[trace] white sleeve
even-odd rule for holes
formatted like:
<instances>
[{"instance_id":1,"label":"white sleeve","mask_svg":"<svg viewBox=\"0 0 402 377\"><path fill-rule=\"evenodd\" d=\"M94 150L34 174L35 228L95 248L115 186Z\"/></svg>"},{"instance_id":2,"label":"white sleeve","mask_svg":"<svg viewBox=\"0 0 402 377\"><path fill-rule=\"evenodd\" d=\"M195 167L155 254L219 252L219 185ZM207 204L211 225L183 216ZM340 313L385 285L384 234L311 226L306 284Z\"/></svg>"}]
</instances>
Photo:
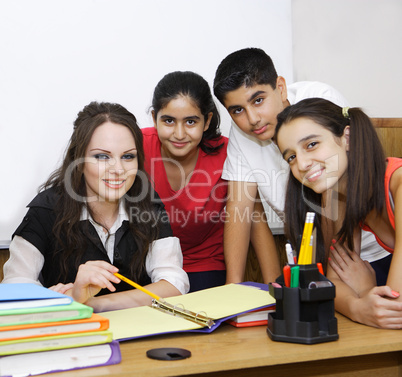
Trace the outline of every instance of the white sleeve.
<instances>
[{"instance_id":1,"label":"white sleeve","mask_svg":"<svg viewBox=\"0 0 402 377\"><path fill-rule=\"evenodd\" d=\"M292 84L288 86L288 100L292 105L304 99L313 97L322 98L330 101L342 107L349 106L349 104L345 97L337 90L331 86L325 83L314 81L300 81Z\"/></svg>"},{"instance_id":2,"label":"white sleeve","mask_svg":"<svg viewBox=\"0 0 402 377\"><path fill-rule=\"evenodd\" d=\"M179 239L176 237L167 237L165 238L159 239L153 242L147 255L146 262L146 270L151 279L152 283L162 280L166 280L178 289L183 294L188 293L190 287L189 284L189 280L187 274L183 269L183 257Z\"/></svg>"},{"instance_id":3,"label":"white sleeve","mask_svg":"<svg viewBox=\"0 0 402 377\"><path fill-rule=\"evenodd\" d=\"M241 133L237 128L237 126L232 122L230 130L227 151L227 156L223 168L222 175L222 179L230 181L250 181L250 179L253 175L250 173L252 170L244 154L244 150L249 142L250 140L245 139ZM242 140L243 138L246 140Z\"/></svg>"},{"instance_id":4,"label":"white sleeve","mask_svg":"<svg viewBox=\"0 0 402 377\"><path fill-rule=\"evenodd\" d=\"M38 285L42 285L39 280L39 276L42 270L44 263L44 258L40 251L33 245L20 236L15 236L9 246L10 257L3 267L4 277L1 283L33 283Z\"/></svg>"}]
</instances>

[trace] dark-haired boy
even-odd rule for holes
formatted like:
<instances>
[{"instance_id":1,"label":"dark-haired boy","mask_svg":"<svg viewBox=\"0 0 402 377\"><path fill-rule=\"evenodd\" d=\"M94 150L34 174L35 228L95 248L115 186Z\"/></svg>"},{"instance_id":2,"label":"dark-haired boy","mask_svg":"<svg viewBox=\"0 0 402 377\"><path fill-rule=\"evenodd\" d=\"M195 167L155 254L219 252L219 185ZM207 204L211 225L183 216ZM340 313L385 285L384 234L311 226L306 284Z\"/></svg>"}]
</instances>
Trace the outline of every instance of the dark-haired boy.
<instances>
[{"instance_id":1,"label":"dark-haired boy","mask_svg":"<svg viewBox=\"0 0 402 377\"><path fill-rule=\"evenodd\" d=\"M260 221L264 212L263 206L258 201L258 195L281 217L284 210L285 192L289 169L272 139L277 121L277 115L286 107L307 98L316 97L324 98L342 106L347 106L347 102L340 93L328 85L318 82L300 82L287 86L284 78L278 75L271 59L263 50L256 48L247 48L231 53L221 62L216 71L214 82L214 94L228 111L233 121L229 136L228 154L224 167L222 177L228 181L227 217L224 233L224 249L227 272L227 283L235 283L243 281L249 242L251 240L258 258L265 284L273 280L280 274L279 262L275 244L271 231L264 221ZM361 252L365 251L364 259L372 261L388 255L384 249L380 248L371 234L363 232Z\"/></svg>"}]
</instances>

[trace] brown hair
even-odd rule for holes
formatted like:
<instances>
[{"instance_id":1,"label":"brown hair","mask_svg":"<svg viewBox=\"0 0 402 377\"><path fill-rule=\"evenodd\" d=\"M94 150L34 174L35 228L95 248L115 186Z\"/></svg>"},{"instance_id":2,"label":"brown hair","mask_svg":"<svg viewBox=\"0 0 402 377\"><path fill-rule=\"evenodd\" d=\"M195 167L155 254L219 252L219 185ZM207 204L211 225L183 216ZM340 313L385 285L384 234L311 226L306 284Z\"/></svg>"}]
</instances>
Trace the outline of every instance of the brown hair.
<instances>
[{"instance_id":1,"label":"brown hair","mask_svg":"<svg viewBox=\"0 0 402 377\"><path fill-rule=\"evenodd\" d=\"M118 104L92 102L80 111L74 123L74 130L69 142L61 167L51 174L47 182L42 185L42 189L54 187L58 195L58 200L56 206L56 221L53 229L56 239L56 253L60 253L60 278L67 276L67 260L73 258L77 268L84 253L87 240L83 233L79 230L80 217L82 208L86 203L84 199L77 201L77 197L86 197L86 186L83 172L84 164L78 162L85 157L87 147L96 128L108 121L125 126L130 130L134 138L137 151L138 169L135 181L123 199L126 210L129 215L134 207L141 213L147 211L152 212L151 193L151 187L144 168L144 160L143 137L134 115L122 106ZM149 223L142 223L133 217L130 221L130 227L136 238L138 246L142 253L140 260L132 258L130 268L134 277L140 276L145 267L145 260L150 243L157 238L157 228L151 227ZM88 205L87 210L92 213Z\"/></svg>"},{"instance_id":2,"label":"brown hair","mask_svg":"<svg viewBox=\"0 0 402 377\"><path fill-rule=\"evenodd\" d=\"M342 113L342 108L327 100L318 98L309 98L288 107L279 114L274 138L276 139L279 131L284 124L301 117L308 118L332 132L334 136L339 137L343 135L346 126L350 124L350 131L347 174L348 178L347 185L346 211L341 228L337 236L342 242L346 242L349 249L353 251L353 232L364 220L370 211L375 210L380 214L385 204L384 176L386 167L384 154L381 143L369 117L359 108L349 108L347 117ZM291 240L295 240L302 229L306 212L317 206L321 207L321 195L304 186L291 175L288 182L285 210L286 231ZM316 216L317 220L315 224L319 228L320 216Z\"/></svg>"}]
</instances>

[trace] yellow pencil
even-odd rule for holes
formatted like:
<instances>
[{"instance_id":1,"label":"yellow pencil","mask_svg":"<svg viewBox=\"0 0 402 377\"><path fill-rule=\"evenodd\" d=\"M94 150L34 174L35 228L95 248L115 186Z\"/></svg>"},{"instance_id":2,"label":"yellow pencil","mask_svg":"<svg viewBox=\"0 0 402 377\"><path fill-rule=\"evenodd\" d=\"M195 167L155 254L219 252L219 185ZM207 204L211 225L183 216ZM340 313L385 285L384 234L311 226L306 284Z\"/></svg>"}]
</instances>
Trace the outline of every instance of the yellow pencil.
<instances>
[{"instance_id":1,"label":"yellow pencil","mask_svg":"<svg viewBox=\"0 0 402 377\"><path fill-rule=\"evenodd\" d=\"M310 248L310 244L312 232L313 231L315 214L314 212L307 212L306 217L303 233L302 241L299 256L298 264L309 264L311 263L312 255L312 248Z\"/></svg>"},{"instance_id":2,"label":"yellow pencil","mask_svg":"<svg viewBox=\"0 0 402 377\"><path fill-rule=\"evenodd\" d=\"M308 224L307 226L310 217L310 213L308 211L306 214L304 226L303 231L302 239L299 252L298 260L298 264L304 264L305 251L306 245L308 241L307 237L308 229Z\"/></svg>"},{"instance_id":3,"label":"yellow pencil","mask_svg":"<svg viewBox=\"0 0 402 377\"><path fill-rule=\"evenodd\" d=\"M157 300L160 300L160 297L153 293L148 290L140 285L134 282L129 279L118 273L114 273L115 276L129 284L135 288L136 288L147 294L153 298Z\"/></svg>"}]
</instances>

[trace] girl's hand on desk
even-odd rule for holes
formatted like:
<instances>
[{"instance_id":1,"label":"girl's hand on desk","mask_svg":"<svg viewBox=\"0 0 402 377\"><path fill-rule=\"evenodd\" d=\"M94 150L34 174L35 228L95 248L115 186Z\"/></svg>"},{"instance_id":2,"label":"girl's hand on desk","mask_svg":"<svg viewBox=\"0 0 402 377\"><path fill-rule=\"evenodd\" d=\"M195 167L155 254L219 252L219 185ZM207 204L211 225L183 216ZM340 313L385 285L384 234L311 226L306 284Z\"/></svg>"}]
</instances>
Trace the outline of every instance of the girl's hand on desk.
<instances>
[{"instance_id":1,"label":"girl's hand on desk","mask_svg":"<svg viewBox=\"0 0 402 377\"><path fill-rule=\"evenodd\" d=\"M354 320L361 323L371 326L386 329L402 329L402 302L394 300L399 297L399 293L395 292L388 286L381 286L371 289L365 296L356 299L355 306L353 310L355 313Z\"/></svg>"},{"instance_id":2,"label":"girl's hand on desk","mask_svg":"<svg viewBox=\"0 0 402 377\"><path fill-rule=\"evenodd\" d=\"M101 289L106 288L113 292L116 290L112 283L119 283L120 279L113 274L119 270L116 267L104 261L89 261L84 264L80 265L78 271L72 290L72 296L74 300L79 302L84 303L98 293Z\"/></svg>"},{"instance_id":3,"label":"girl's hand on desk","mask_svg":"<svg viewBox=\"0 0 402 377\"><path fill-rule=\"evenodd\" d=\"M64 294L68 294L67 291L71 290L73 287L73 283L64 284L62 283L57 283L59 284L49 287L49 289L54 291L57 292Z\"/></svg>"},{"instance_id":4,"label":"girl's hand on desk","mask_svg":"<svg viewBox=\"0 0 402 377\"><path fill-rule=\"evenodd\" d=\"M375 272L368 261L363 261L357 253L348 251L344 246L337 243L333 243L330 249L330 256L329 263L332 268L337 274L341 280L351 287L359 296L363 295L377 285Z\"/></svg>"}]
</instances>

